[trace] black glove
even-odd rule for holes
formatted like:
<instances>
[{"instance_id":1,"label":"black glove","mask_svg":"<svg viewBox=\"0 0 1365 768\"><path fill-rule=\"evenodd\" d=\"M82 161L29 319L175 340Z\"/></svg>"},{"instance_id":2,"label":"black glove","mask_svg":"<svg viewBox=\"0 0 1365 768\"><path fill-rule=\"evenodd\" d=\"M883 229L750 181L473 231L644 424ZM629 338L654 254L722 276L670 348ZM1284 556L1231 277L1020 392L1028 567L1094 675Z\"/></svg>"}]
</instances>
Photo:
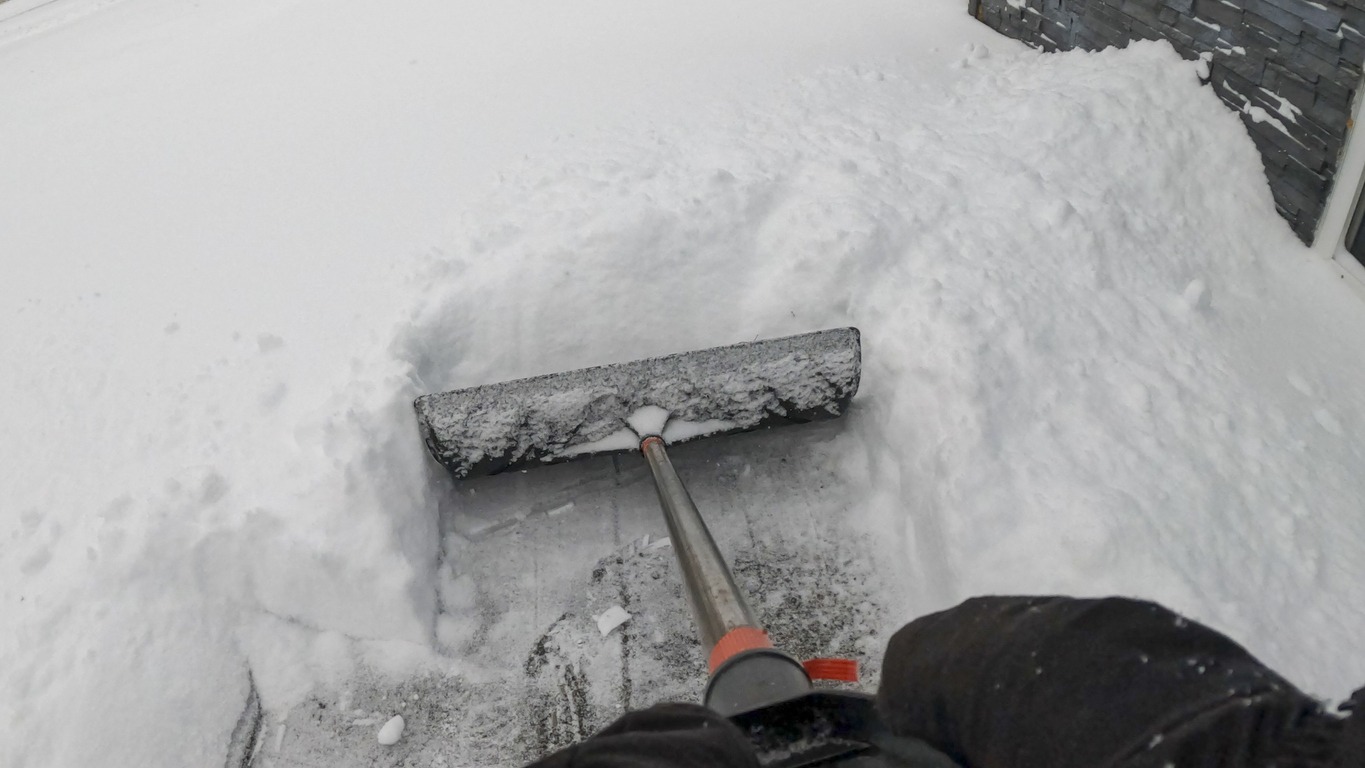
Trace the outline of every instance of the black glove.
<instances>
[{"instance_id":1,"label":"black glove","mask_svg":"<svg viewBox=\"0 0 1365 768\"><path fill-rule=\"evenodd\" d=\"M664 703L642 710L628 713L589 739L561 750L533 764L531 768L725 768L758 768L758 762L748 741L741 731L722 716L701 705L681 703Z\"/></svg>"},{"instance_id":2,"label":"black glove","mask_svg":"<svg viewBox=\"0 0 1365 768\"><path fill-rule=\"evenodd\" d=\"M970 768L1130 768L1164 765L1238 768L1271 764L1360 768L1362 753L1347 745L1351 731L1361 740L1362 725L1324 714L1319 703L1264 666L1232 639L1152 603L1117 598L1086 600L1058 597L985 597L913 621L892 638L885 659L878 705L893 732L922 738Z\"/></svg>"},{"instance_id":3,"label":"black glove","mask_svg":"<svg viewBox=\"0 0 1365 768\"><path fill-rule=\"evenodd\" d=\"M895 734L923 739L968 768L1260 768L1274 765L1329 768L1365 768L1365 688L1342 707L1352 711L1348 720L1324 713L1319 703L1270 670L1228 637L1152 603L1116 598L1085 600L1060 597L985 597L918 619L895 633L887 652L877 704L883 719ZM701 705L674 703L628 714L591 738L540 760L534 768L703 768L757 768L758 762L745 736L727 720Z\"/></svg>"}]
</instances>

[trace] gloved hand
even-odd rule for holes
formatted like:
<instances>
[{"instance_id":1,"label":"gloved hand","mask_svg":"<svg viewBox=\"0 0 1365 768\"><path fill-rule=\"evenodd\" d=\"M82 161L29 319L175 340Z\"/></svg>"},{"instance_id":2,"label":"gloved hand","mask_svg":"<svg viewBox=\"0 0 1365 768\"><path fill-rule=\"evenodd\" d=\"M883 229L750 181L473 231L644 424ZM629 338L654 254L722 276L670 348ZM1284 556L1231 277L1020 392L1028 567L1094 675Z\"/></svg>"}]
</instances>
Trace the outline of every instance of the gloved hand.
<instances>
[{"instance_id":1,"label":"gloved hand","mask_svg":"<svg viewBox=\"0 0 1365 768\"><path fill-rule=\"evenodd\" d=\"M758 762L748 740L739 729L714 711L698 704L678 703L662 703L646 709L628 713L589 739L561 750L532 764L531 768L714 768L758 768Z\"/></svg>"},{"instance_id":2,"label":"gloved hand","mask_svg":"<svg viewBox=\"0 0 1365 768\"><path fill-rule=\"evenodd\" d=\"M983 597L913 621L892 637L885 659L878 703L883 719L896 734L920 737L970 768L1134 768L1166 765L1238 768L1279 765L1361 768L1365 730L1359 713L1346 722L1323 712L1320 704L1266 667L1226 636L1152 603L1116 598L1085 600L1061 597Z\"/></svg>"},{"instance_id":3,"label":"gloved hand","mask_svg":"<svg viewBox=\"0 0 1365 768\"><path fill-rule=\"evenodd\" d=\"M1063 597L983 597L911 622L892 637L884 662L878 704L883 721L898 735L923 739L967 768L1269 768L1365 768L1365 689L1356 692L1346 705L1348 720L1324 712L1319 703L1270 670L1228 637L1152 603L1116 598L1082 600ZM535 762L536 768L758 768L757 760L745 736L727 720L699 704L662 704L626 715L590 739Z\"/></svg>"}]
</instances>

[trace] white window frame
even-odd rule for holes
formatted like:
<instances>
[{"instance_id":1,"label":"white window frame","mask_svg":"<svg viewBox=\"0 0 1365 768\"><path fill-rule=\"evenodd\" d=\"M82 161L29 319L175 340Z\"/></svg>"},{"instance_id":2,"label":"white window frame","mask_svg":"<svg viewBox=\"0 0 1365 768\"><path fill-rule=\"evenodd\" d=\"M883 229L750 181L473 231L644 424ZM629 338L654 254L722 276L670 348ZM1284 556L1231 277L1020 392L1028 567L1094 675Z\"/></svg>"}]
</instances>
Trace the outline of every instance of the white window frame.
<instances>
[{"instance_id":1,"label":"white window frame","mask_svg":"<svg viewBox=\"0 0 1365 768\"><path fill-rule=\"evenodd\" d=\"M1365 138L1360 130L1362 115L1361 91L1365 89L1365 82L1357 86L1352 112L1351 125L1335 178L1334 184L1318 226L1312 249L1331 262L1333 267L1348 281L1361 297L1365 299L1365 265L1347 250L1347 239L1365 208L1362 192L1365 188Z\"/></svg>"}]
</instances>

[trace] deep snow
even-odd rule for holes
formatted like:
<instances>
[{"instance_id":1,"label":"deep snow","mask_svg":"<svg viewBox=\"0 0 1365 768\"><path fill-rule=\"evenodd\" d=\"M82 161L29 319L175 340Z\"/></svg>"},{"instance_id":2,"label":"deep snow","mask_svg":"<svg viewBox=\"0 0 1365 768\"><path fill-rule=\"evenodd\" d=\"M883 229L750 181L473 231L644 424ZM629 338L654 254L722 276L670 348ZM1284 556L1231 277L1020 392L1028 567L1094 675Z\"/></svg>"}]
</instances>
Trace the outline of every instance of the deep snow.
<instances>
[{"instance_id":1,"label":"deep snow","mask_svg":"<svg viewBox=\"0 0 1365 768\"><path fill-rule=\"evenodd\" d=\"M418 441L409 401L422 392L844 324L859 325L866 345L862 393L835 444L833 473L883 562L902 562L890 623L984 592L1123 593L1158 599L1230 633L1311 692L1338 698L1365 677L1365 519L1359 517L1364 306L1278 219L1245 131L1169 48L1151 43L1099 54L1039 55L965 18L959 3L848 3L499 5L252 2L199 6L163 0L10 0L0 13L0 165L0 253L5 254L0 517L11 542L0 551L0 764L18 766L220 764L253 676L267 711L281 712L319 686L337 690L358 673L478 675L437 638L464 606L454 549L441 558L436 505L445 490Z\"/></svg>"}]
</instances>

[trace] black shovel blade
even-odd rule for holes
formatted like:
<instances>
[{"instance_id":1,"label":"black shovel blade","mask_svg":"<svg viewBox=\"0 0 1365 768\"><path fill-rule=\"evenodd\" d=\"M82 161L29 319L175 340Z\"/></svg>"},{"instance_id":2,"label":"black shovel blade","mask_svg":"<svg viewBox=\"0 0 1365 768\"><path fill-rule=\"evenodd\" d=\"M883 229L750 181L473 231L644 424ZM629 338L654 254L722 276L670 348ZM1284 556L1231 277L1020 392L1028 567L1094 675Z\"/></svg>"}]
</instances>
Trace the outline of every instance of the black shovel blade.
<instances>
[{"instance_id":1,"label":"black shovel blade","mask_svg":"<svg viewBox=\"0 0 1365 768\"><path fill-rule=\"evenodd\" d=\"M486 475L555 463L597 454L637 450L642 437L659 433L669 445L715 435L835 418L843 414L859 386L861 360L860 333L850 327L695 351L478 386L422 396L414 402L420 429L431 454L457 478Z\"/></svg>"}]
</instances>

